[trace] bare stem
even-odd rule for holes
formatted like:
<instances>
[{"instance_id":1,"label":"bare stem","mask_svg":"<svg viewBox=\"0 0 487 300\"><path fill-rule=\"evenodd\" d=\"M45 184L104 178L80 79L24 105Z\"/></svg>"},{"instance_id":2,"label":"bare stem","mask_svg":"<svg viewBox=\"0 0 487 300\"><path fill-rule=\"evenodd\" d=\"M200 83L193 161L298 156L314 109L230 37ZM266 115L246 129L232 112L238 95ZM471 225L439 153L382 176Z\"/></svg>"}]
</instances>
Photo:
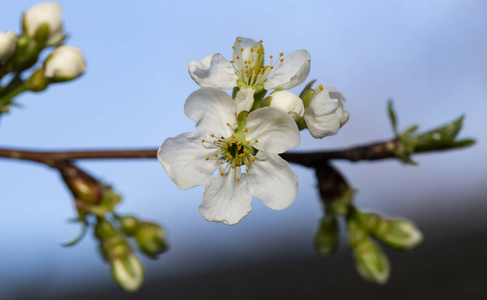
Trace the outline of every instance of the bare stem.
<instances>
[{"instance_id":1,"label":"bare stem","mask_svg":"<svg viewBox=\"0 0 487 300\"><path fill-rule=\"evenodd\" d=\"M32 151L17 149L0 148L0 158L24 160L37 162L56 168L74 160L89 159L156 159L157 149L118 150L92 150L70 151ZM298 164L309 167L316 167L330 160L346 160L354 162L365 160L378 160L390 158L396 158L396 150L400 143L398 139L392 139L392 140L357 146L345 149L313 152L298 152L284 153L279 156L291 163Z\"/></svg>"}]
</instances>

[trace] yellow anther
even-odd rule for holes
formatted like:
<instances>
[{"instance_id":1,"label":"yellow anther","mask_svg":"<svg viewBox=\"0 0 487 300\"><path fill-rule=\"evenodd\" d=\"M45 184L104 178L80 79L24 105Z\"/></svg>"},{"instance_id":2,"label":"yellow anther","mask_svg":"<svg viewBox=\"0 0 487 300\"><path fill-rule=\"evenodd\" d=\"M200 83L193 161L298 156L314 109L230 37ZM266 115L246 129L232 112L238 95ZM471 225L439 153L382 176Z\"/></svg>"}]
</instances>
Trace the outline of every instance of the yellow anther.
<instances>
[{"instance_id":1,"label":"yellow anther","mask_svg":"<svg viewBox=\"0 0 487 300\"><path fill-rule=\"evenodd\" d=\"M215 137L215 135L213 134L209 135L212 137Z\"/></svg>"},{"instance_id":2,"label":"yellow anther","mask_svg":"<svg viewBox=\"0 0 487 300\"><path fill-rule=\"evenodd\" d=\"M227 153L226 152L226 156L231 157L231 154Z\"/></svg>"},{"instance_id":3,"label":"yellow anther","mask_svg":"<svg viewBox=\"0 0 487 300\"><path fill-rule=\"evenodd\" d=\"M236 178L237 181L240 181L240 178Z\"/></svg>"},{"instance_id":4,"label":"yellow anther","mask_svg":"<svg viewBox=\"0 0 487 300\"><path fill-rule=\"evenodd\" d=\"M230 124L228 123L225 124L228 126L230 126Z\"/></svg>"},{"instance_id":5,"label":"yellow anther","mask_svg":"<svg viewBox=\"0 0 487 300\"><path fill-rule=\"evenodd\" d=\"M236 56L237 61L239 59L241 58L238 56Z\"/></svg>"},{"instance_id":6,"label":"yellow anther","mask_svg":"<svg viewBox=\"0 0 487 300\"><path fill-rule=\"evenodd\" d=\"M255 50L252 48L249 50L252 52Z\"/></svg>"},{"instance_id":7,"label":"yellow anther","mask_svg":"<svg viewBox=\"0 0 487 300\"><path fill-rule=\"evenodd\" d=\"M235 46L232 46L232 49L235 49Z\"/></svg>"},{"instance_id":8,"label":"yellow anther","mask_svg":"<svg viewBox=\"0 0 487 300\"><path fill-rule=\"evenodd\" d=\"M263 40L259 40L260 43L263 43Z\"/></svg>"},{"instance_id":9,"label":"yellow anther","mask_svg":"<svg viewBox=\"0 0 487 300\"><path fill-rule=\"evenodd\" d=\"M318 88L320 91L323 90L323 87L321 83L318 87Z\"/></svg>"},{"instance_id":10,"label":"yellow anther","mask_svg":"<svg viewBox=\"0 0 487 300\"><path fill-rule=\"evenodd\" d=\"M280 62L283 62L284 60L285 59L281 59Z\"/></svg>"},{"instance_id":11,"label":"yellow anther","mask_svg":"<svg viewBox=\"0 0 487 300\"><path fill-rule=\"evenodd\" d=\"M225 144L224 149L228 149L228 146L226 145Z\"/></svg>"},{"instance_id":12,"label":"yellow anther","mask_svg":"<svg viewBox=\"0 0 487 300\"><path fill-rule=\"evenodd\" d=\"M239 43L241 43L241 40L239 39L236 41Z\"/></svg>"},{"instance_id":13,"label":"yellow anther","mask_svg":"<svg viewBox=\"0 0 487 300\"><path fill-rule=\"evenodd\" d=\"M229 62L232 64L235 62L232 60Z\"/></svg>"},{"instance_id":14,"label":"yellow anther","mask_svg":"<svg viewBox=\"0 0 487 300\"><path fill-rule=\"evenodd\" d=\"M247 141L246 144L249 145L250 143L250 141Z\"/></svg>"},{"instance_id":15,"label":"yellow anther","mask_svg":"<svg viewBox=\"0 0 487 300\"><path fill-rule=\"evenodd\" d=\"M216 157L218 157L218 154L216 153L213 155Z\"/></svg>"},{"instance_id":16,"label":"yellow anther","mask_svg":"<svg viewBox=\"0 0 487 300\"><path fill-rule=\"evenodd\" d=\"M249 166L249 163L247 162L244 163L246 164L244 165Z\"/></svg>"},{"instance_id":17,"label":"yellow anther","mask_svg":"<svg viewBox=\"0 0 487 300\"><path fill-rule=\"evenodd\" d=\"M249 171L249 169L244 170L246 171L247 174Z\"/></svg>"},{"instance_id":18,"label":"yellow anther","mask_svg":"<svg viewBox=\"0 0 487 300\"><path fill-rule=\"evenodd\" d=\"M220 164L224 164L224 162L222 161L220 161Z\"/></svg>"},{"instance_id":19,"label":"yellow anther","mask_svg":"<svg viewBox=\"0 0 487 300\"><path fill-rule=\"evenodd\" d=\"M209 157L208 157L204 160L208 161L209 159Z\"/></svg>"},{"instance_id":20,"label":"yellow anther","mask_svg":"<svg viewBox=\"0 0 487 300\"><path fill-rule=\"evenodd\" d=\"M255 139L255 143L258 143L258 141L259 140Z\"/></svg>"},{"instance_id":21,"label":"yellow anther","mask_svg":"<svg viewBox=\"0 0 487 300\"><path fill-rule=\"evenodd\" d=\"M230 137L233 139L235 139L235 136L233 135Z\"/></svg>"},{"instance_id":22,"label":"yellow anther","mask_svg":"<svg viewBox=\"0 0 487 300\"><path fill-rule=\"evenodd\" d=\"M240 47L240 51L243 51L245 49L241 48Z\"/></svg>"},{"instance_id":23,"label":"yellow anther","mask_svg":"<svg viewBox=\"0 0 487 300\"><path fill-rule=\"evenodd\" d=\"M214 146L216 143L216 141L213 141Z\"/></svg>"},{"instance_id":24,"label":"yellow anther","mask_svg":"<svg viewBox=\"0 0 487 300\"><path fill-rule=\"evenodd\" d=\"M271 55L268 57L271 59L274 57Z\"/></svg>"},{"instance_id":25,"label":"yellow anther","mask_svg":"<svg viewBox=\"0 0 487 300\"><path fill-rule=\"evenodd\" d=\"M233 144L233 142L229 142L229 143L230 148Z\"/></svg>"},{"instance_id":26,"label":"yellow anther","mask_svg":"<svg viewBox=\"0 0 487 300\"><path fill-rule=\"evenodd\" d=\"M231 168L234 169L235 169L235 165L232 165Z\"/></svg>"},{"instance_id":27,"label":"yellow anther","mask_svg":"<svg viewBox=\"0 0 487 300\"><path fill-rule=\"evenodd\" d=\"M237 147L238 151L240 151L242 147L240 146Z\"/></svg>"},{"instance_id":28,"label":"yellow anther","mask_svg":"<svg viewBox=\"0 0 487 300\"><path fill-rule=\"evenodd\" d=\"M205 139L202 139L202 143L206 142L205 141Z\"/></svg>"},{"instance_id":29,"label":"yellow anther","mask_svg":"<svg viewBox=\"0 0 487 300\"><path fill-rule=\"evenodd\" d=\"M220 175L223 176L224 174L224 172L221 172Z\"/></svg>"},{"instance_id":30,"label":"yellow anther","mask_svg":"<svg viewBox=\"0 0 487 300\"><path fill-rule=\"evenodd\" d=\"M270 69L273 69L275 67L271 66L270 65Z\"/></svg>"},{"instance_id":31,"label":"yellow anther","mask_svg":"<svg viewBox=\"0 0 487 300\"><path fill-rule=\"evenodd\" d=\"M282 57L284 54L282 52L278 55Z\"/></svg>"},{"instance_id":32,"label":"yellow anther","mask_svg":"<svg viewBox=\"0 0 487 300\"><path fill-rule=\"evenodd\" d=\"M246 134L248 132L247 128L245 128L244 131Z\"/></svg>"},{"instance_id":33,"label":"yellow anther","mask_svg":"<svg viewBox=\"0 0 487 300\"><path fill-rule=\"evenodd\" d=\"M250 162L254 162L255 160L254 156L253 158L252 156L250 159Z\"/></svg>"},{"instance_id":34,"label":"yellow anther","mask_svg":"<svg viewBox=\"0 0 487 300\"><path fill-rule=\"evenodd\" d=\"M256 70L256 66L253 66L252 69L255 70Z\"/></svg>"}]
</instances>

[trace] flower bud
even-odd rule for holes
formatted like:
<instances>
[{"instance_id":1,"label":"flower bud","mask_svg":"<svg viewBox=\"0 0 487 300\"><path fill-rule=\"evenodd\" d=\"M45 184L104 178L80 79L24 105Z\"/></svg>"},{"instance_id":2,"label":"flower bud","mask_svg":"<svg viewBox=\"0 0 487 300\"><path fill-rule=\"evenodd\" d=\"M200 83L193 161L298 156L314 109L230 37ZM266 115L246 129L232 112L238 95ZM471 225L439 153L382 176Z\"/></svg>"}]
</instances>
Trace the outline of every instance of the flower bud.
<instances>
[{"instance_id":1,"label":"flower bud","mask_svg":"<svg viewBox=\"0 0 487 300\"><path fill-rule=\"evenodd\" d=\"M138 258L132 253L125 256L117 258L110 262L112 275L119 287L126 291L133 292L137 291L143 283L144 277L144 270L142 265Z\"/></svg>"},{"instance_id":2,"label":"flower bud","mask_svg":"<svg viewBox=\"0 0 487 300\"><path fill-rule=\"evenodd\" d=\"M355 260L357 270L362 277L367 280L373 282L380 284L385 284L389 278L390 272L390 264L387 257L380 248L375 245L368 237L352 248Z\"/></svg>"},{"instance_id":3,"label":"flower bud","mask_svg":"<svg viewBox=\"0 0 487 300\"><path fill-rule=\"evenodd\" d=\"M332 87L324 87L321 84L314 92L308 91L305 96L308 97L305 102L309 104L306 109L303 117L312 136L320 139L330 135L335 135L338 131L349 119L349 114L343 107L345 100L342 94ZM311 96L311 100L307 99Z\"/></svg>"},{"instance_id":4,"label":"flower bud","mask_svg":"<svg viewBox=\"0 0 487 300\"><path fill-rule=\"evenodd\" d=\"M423 236L420 230L410 222L403 220L382 220L381 224L373 232L375 236L383 242L392 247L405 250L409 250L419 245L423 241Z\"/></svg>"},{"instance_id":5,"label":"flower bud","mask_svg":"<svg viewBox=\"0 0 487 300\"><path fill-rule=\"evenodd\" d=\"M61 15L62 7L60 4L51 2L46 2L35 5L24 14L23 21L23 29L28 35L35 38L37 42L51 46L60 42L64 37Z\"/></svg>"},{"instance_id":6,"label":"flower bud","mask_svg":"<svg viewBox=\"0 0 487 300\"><path fill-rule=\"evenodd\" d=\"M139 227L135 235L136 241L141 251L151 258L155 259L160 254L166 251L168 247L166 241L166 234L164 230L156 224L147 222L141 222Z\"/></svg>"},{"instance_id":7,"label":"flower bud","mask_svg":"<svg viewBox=\"0 0 487 300\"><path fill-rule=\"evenodd\" d=\"M318 230L315 235L314 242L315 248L318 253L323 256L327 256L333 254L337 250L339 242L339 228L337 219L335 215L331 213L327 213L322 219L319 226Z\"/></svg>"},{"instance_id":8,"label":"flower bud","mask_svg":"<svg viewBox=\"0 0 487 300\"><path fill-rule=\"evenodd\" d=\"M52 81L44 76L44 72L42 69L38 69L38 70L34 72L28 80L26 80L25 85L27 90L34 92L39 92L44 90L48 87L51 82Z\"/></svg>"},{"instance_id":9,"label":"flower bud","mask_svg":"<svg viewBox=\"0 0 487 300\"><path fill-rule=\"evenodd\" d=\"M85 172L79 168L75 166L71 165L67 165L60 168L61 175L76 200L81 202L84 204L97 204L101 202L103 197L101 188L99 183L93 178ZM39 70L32 75L27 81L27 87L30 89L31 82L32 80L40 70Z\"/></svg>"},{"instance_id":10,"label":"flower bud","mask_svg":"<svg viewBox=\"0 0 487 300\"><path fill-rule=\"evenodd\" d=\"M65 45L61 45L55 49L51 55L47 58L44 64L44 76L56 82L72 80L82 75L86 68L86 63L80 50L74 47L69 46Z\"/></svg>"},{"instance_id":11,"label":"flower bud","mask_svg":"<svg viewBox=\"0 0 487 300\"><path fill-rule=\"evenodd\" d=\"M5 65L6 63L15 53L17 45L17 37L15 33L11 31L7 32L0 31L0 66Z\"/></svg>"},{"instance_id":12,"label":"flower bud","mask_svg":"<svg viewBox=\"0 0 487 300\"><path fill-rule=\"evenodd\" d=\"M95 236L100 240L105 240L113 237L117 235L117 232L113 226L110 222L105 220L106 219L100 219L97 223L94 230Z\"/></svg>"},{"instance_id":13,"label":"flower bud","mask_svg":"<svg viewBox=\"0 0 487 300\"><path fill-rule=\"evenodd\" d=\"M139 223L137 219L135 217L131 216L124 216L119 218L119 220L122 230L123 233L128 236L134 236L137 231L139 227Z\"/></svg>"},{"instance_id":14,"label":"flower bud","mask_svg":"<svg viewBox=\"0 0 487 300\"><path fill-rule=\"evenodd\" d=\"M261 106L266 106L278 108L283 110L287 113L296 121L304 115L304 107L303 102L298 96L291 92L287 91L274 91L270 96L266 97L263 101L263 105Z\"/></svg>"}]
</instances>

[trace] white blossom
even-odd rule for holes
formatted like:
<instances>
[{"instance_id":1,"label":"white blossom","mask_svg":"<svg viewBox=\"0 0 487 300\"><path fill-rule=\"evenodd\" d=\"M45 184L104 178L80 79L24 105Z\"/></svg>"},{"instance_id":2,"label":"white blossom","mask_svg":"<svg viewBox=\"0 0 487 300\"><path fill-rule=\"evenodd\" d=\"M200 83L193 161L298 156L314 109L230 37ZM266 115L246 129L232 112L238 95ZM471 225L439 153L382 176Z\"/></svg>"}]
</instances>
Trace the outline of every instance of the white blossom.
<instances>
[{"instance_id":1,"label":"white blossom","mask_svg":"<svg viewBox=\"0 0 487 300\"><path fill-rule=\"evenodd\" d=\"M158 152L158 159L172 180L180 189L185 190L200 185L205 186L199 211L207 220L232 225L237 223L250 212L252 196L256 197L272 209L278 210L286 208L294 201L297 191L297 177L287 163L278 154L297 147L300 141L299 131L294 120L281 110L269 107L258 109L249 113L246 118L237 118L238 106L227 93L216 88L204 87L194 92L187 98L184 109L187 116L196 122L196 127L199 132L187 132L165 140ZM212 176L218 168L217 175Z\"/></svg>"},{"instance_id":2,"label":"white blossom","mask_svg":"<svg viewBox=\"0 0 487 300\"><path fill-rule=\"evenodd\" d=\"M255 91L274 89L289 89L302 83L308 76L310 69L310 54L305 50L300 50L293 52L285 57L280 53L277 57L269 56L270 60L269 64L264 65L264 49L262 45L262 41L257 42L249 38L237 37L233 47L233 59L229 62L219 53L212 54L204 58L200 61L190 61L189 66L189 73L191 77L196 83L202 87L213 87L223 89L230 89L236 87L252 87Z\"/></svg>"},{"instance_id":3,"label":"white blossom","mask_svg":"<svg viewBox=\"0 0 487 300\"><path fill-rule=\"evenodd\" d=\"M4 64L15 54L17 42L17 37L15 33L11 31L7 32L0 31L0 65Z\"/></svg>"},{"instance_id":4,"label":"white blossom","mask_svg":"<svg viewBox=\"0 0 487 300\"><path fill-rule=\"evenodd\" d=\"M278 108L284 110L288 114L296 121L300 118L303 117L305 109L302 100L298 96L291 92L287 91L275 91L268 97L265 100L267 106L272 107Z\"/></svg>"},{"instance_id":5,"label":"white blossom","mask_svg":"<svg viewBox=\"0 0 487 300\"><path fill-rule=\"evenodd\" d=\"M334 88L320 85L315 91L315 93L308 106L305 110L304 117L303 117L312 136L316 138L323 138L330 135L335 135L338 131L349 119L349 112L344 110L343 106L345 102L345 99L341 93Z\"/></svg>"},{"instance_id":6,"label":"white blossom","mask_svg":"<svg viewBox=\"0 0 487 300\"><path fill-rule=\"evenodd\" d=\"M62 40L64 36L61 15L62 10L62 6L60 4L52 2L44 2L36 5L29 9L24 15L23 23L24 29L29 36L34 36L41 25L47 24L49 28L49 32L48 37L46 43L48 45L54 45Z\"/></svg>"},{"instance_id":7,"label":"white blossom","mask_svg":"<svg viewBox=\"0 0 487 300\"><path fill-rule=\"evenodd\" d=\"M52 54L48 57L45 63L44 70L44 75L45 77L60 81L71 80L83 74L86 68L86 63L83 57L81 50L77 49L77 48L65 45L61 45L54 50Z\"/></svg>"}]
</instances>

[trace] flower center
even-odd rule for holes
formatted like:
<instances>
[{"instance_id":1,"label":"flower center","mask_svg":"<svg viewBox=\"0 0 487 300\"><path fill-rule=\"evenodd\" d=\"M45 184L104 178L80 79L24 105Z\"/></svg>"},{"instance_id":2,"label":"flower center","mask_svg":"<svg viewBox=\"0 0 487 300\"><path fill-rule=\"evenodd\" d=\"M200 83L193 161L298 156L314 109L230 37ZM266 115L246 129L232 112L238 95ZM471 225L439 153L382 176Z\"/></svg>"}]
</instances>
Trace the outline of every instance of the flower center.
<instances>
[{"instance_id":1,"label":"flower center","mask_svg":"<svg viewBox=\"0 0 487 300\"><path fill-rule=\"evenodd\" d=\"M257 45L256 49L253 48L247 49L240 47L241 40L237 40L239 46L232 46L234 53L235 60L231 60L230 62L234 67L240 83L247 86L257 86L264 83L269 76L273 69L285 60L281 57L285 54L281 52L275 61L272 55L269 56L270 62L268 65L264 65L264 49L262 45L262 39Z\"/></svg>"},{"instance_id":2,"label":"flower center","mask_svg":"<svg viewBox=\"0 0 487 300\"><path fill-rule=\"evenodd\" d=\"M245 137L247 130L245 128L242 135L233 135L226 138L222 137L218 138L213 134L210 135L211 139L207 140L203 139L201 143L207 143L216 149L213 157L206 157L205 161L215 160L219 160L220 166L220 175L222 176L227 172L233 171L237 181L240 181L240 177L243 170L248 174L250 165L255 161L255 157L254 157L258 150L253 147L254 144L259 143L257 139L253 141L247 141Z\"/></svg>"}]
</instances>

